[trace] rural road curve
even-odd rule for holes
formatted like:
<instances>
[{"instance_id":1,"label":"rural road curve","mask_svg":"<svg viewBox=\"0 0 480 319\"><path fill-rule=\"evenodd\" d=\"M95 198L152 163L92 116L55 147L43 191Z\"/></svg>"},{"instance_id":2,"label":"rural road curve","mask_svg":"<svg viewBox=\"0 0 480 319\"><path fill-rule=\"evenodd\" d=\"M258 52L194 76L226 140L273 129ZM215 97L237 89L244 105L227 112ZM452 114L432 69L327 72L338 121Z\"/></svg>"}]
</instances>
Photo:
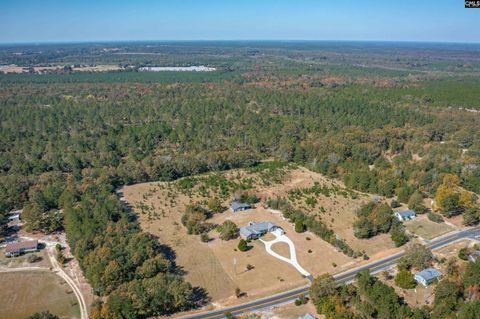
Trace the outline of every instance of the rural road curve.
<instances>
[{"instance_id":1,"label":"rural road curve","mask_svg":"<svg viewBox=\"0 0 480 319\"><path fill-rule=\"evenodd\" d=\"M226 311L234 315L239 315L252 312L293 301L302 295L308 294L309 290L309 286L305 286L296 289L271 296L251 301L247 303L235 306L206 312L181 316L182 319L220 319L225 317ZM405 252L401 251L388 257L381 259L334 276L338 285L348 283L353 281L357 273L368 268L372 274L380 272L396 264L399 259L404 256ZM478 239L475 237L480 236L480 227L474 227L451 233L441 236L429 241L426 246L433 250L446 246L454 242L464 239Z\"/></svg>"}]
</instances>

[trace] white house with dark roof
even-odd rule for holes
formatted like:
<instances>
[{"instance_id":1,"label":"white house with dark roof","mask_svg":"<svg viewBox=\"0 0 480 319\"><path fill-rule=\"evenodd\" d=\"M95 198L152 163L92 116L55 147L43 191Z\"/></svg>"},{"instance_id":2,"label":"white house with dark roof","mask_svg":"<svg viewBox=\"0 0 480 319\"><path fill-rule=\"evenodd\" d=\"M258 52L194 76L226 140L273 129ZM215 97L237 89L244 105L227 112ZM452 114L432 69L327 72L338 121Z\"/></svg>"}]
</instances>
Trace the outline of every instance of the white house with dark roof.
<instances>
[{"instance_id":1,"label":"white house with dark roof","mask_svg":"<svg viewBox=\"0 0 480 319\"><path fill-rule=\"evenodd\" d=\"M432 282L437 279L441 278L442 274L441 272L434 268L427 268L415 274L414 279L419 283L426 287Z\"/></svg>"},{"instance_id":2,"label":"white house with dark roof","mask_svg":"<svg viewBox=\"0 0 480 319\"><path fill-rule=\"evenodd\" d=\"M401 222L403 222L407 220L415 219L416 217L416 213L412 210L403 210L405 211L400 211L395 213L396 218Z\"/></svg>"}]
</instances>

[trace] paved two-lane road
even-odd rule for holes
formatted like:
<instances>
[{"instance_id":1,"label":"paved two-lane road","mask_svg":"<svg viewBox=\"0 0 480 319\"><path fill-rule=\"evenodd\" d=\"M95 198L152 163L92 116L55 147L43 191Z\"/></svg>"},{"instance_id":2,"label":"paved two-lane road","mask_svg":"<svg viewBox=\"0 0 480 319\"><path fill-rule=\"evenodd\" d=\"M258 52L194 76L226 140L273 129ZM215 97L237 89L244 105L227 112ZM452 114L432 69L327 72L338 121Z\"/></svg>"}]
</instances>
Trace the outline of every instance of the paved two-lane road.
<instances>
[{"instance_id":1,"label":"paved two-lane road","mask_svg":"<svg viewBox=\"0 0 480 319\"><path fill-rule=\"evenodd\" d=\"M282 304L296 299L301 295L307 294L309 290L309 286L305 286L293 290L256 300L243 304L222 309L185 316L181 318L188 319L219 319L224 318L224 314L228 312L234 315L238 315ZM334 276L339 285L353 281L357 273L365 269L369 269L371 273L377 273L386 269L396 264L397 262L405 253L402 251L387 257ZM480 236L480 227L476 227L463 230L433 239L427 242L426 246L433 250L440 248L459 240L470 238L474 239Z\"/></svg>"}]
</instances>

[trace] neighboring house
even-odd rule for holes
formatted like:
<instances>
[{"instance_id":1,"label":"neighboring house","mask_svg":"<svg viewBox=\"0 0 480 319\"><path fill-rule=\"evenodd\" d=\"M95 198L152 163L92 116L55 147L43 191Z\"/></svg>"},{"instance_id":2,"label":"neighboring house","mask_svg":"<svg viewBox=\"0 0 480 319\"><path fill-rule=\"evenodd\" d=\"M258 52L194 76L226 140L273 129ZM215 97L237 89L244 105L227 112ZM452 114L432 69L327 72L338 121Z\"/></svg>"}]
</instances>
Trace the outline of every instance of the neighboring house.
<instances>
[{"instance_id":1,"label":"neighboring house","mask_svg":"<svg viewBox=\"0 0 480 319\"><path fill-rule=\"evenodd\" d=\"M251 205L247 203L243 203L238 201L232 201L230 204L231 211L232 210L235 214L235 212L247 210L252 208L252 206Z\"/></svg>"},{"instance_id":2,"label":"neighboring house","mask_svg":"<svg viewBox=\"0 0 480 319\"><path fill-rule=\"evenodd\" d=\"M37 240L34 240L30 241L18 242L7 244L7 245L5 249L5 256L10 257L17 256L23 253L30 252L34 252L38 250L38 242Z\"/></svg>"},{"instance_id":3,"label":"neighboring house","mask_svg":"<svg viewBox=\"0 0 480 319\"><path fill-rule=\"evenodd\" d=\"M312 314L308 313L306 313L303 315L296 318L299 319L315 319L315 318Z\"/></svg>"},{"instance_id":4,"label":"neighboring house","mask_svg":"<svg viewBox=\"0 0 480 319\"><path fill-rule=\"evenodd\" d=\"M20 221L20 217L22 212L22 210L18 210L16 211L12 211L8 213L8 221L11 222L18 222Z\"/></svg>"},{"instance_id":5,"label":"neighboring house","mask_svg":"<svg viewBox=\"0 0 480 319\"><path fill-rule=\"evenodd\" d=\"M478 250L475 251L468 255L468 259L472 262L478 262L476 261L480 260L480 251Z\"/></svg>"},{"instance_id":6,"label":"neighboring house","mask_svg":"<svg viewBox=\"0 0 480 319\"><path fill-rule=\"evenodd\" d=\"M257 239L263 235L268 232L275 232L280 235L283 235L283 230L278 226L272 223L273 222L262 222L258 223L254 222L249 222L249 226L241 227L240 230L240 237L246 240L250 240Z\"/></svg>"},{"instance_id":7,"label":"neighboring house","mask_svg":"<svg viewBox=\"0 0 480 319\"><path fill-rule=\"evenodd\" d=\"M442 276L441 272L433 268L427 268L415 274L414 279L419 283L426 287L432 282L437 279L438 279Z\"/></svg>"},{"instance_id":8,"label":"neighboring house","mask_svg":"<svg viewBox=\"0 0 480 319\"><path fill-rule=\"evenodd\" d=\"M397 219L401 222L408 220L410 220L416 218L416 214L414 211L410 210L406 210L404 211L396 212L395 215Z\"/></svg>"}]
</instances>

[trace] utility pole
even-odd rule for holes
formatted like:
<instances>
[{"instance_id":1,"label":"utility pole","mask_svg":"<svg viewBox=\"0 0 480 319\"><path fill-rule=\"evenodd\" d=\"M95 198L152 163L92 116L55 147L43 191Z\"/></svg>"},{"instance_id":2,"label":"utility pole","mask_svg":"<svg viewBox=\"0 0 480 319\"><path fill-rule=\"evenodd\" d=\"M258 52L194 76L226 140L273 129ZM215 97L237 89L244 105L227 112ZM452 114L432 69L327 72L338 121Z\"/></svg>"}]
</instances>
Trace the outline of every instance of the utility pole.
<instances>
[{"instance_id":1,"label":"utility pole","mask_svg":"<svg viewBox=\"0 0 480 319\"><path fill-rule=\"evenodd\" d=\"M237 262L237 261L235 257L233 259L234 271L235 277L237 274L236 268Z\"/></svg>"}]
</instances>

